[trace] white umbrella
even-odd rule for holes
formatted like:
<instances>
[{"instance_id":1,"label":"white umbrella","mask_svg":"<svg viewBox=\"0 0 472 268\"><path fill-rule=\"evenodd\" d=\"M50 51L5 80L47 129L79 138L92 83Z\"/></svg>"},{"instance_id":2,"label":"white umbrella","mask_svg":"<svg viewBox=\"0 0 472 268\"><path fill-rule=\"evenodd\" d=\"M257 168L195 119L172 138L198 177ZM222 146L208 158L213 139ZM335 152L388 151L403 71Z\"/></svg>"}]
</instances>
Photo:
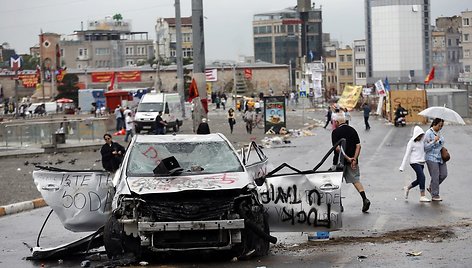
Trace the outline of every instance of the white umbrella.
<instances>
[{"instance_id":1,"label":"white umbrella","mask_svg":"<svg viewBox=\"0 0 472 268\"><path fill-rule=\"evenodd\" d=\"M419 115L420 115L431 118L439 118L444 120L445 121L456 123L460 124L465 125L465 123L463 119L458 113L453 110L446 107L440 106L434 106L426 109L420 112Z\"/></svg>"}]
</instances>

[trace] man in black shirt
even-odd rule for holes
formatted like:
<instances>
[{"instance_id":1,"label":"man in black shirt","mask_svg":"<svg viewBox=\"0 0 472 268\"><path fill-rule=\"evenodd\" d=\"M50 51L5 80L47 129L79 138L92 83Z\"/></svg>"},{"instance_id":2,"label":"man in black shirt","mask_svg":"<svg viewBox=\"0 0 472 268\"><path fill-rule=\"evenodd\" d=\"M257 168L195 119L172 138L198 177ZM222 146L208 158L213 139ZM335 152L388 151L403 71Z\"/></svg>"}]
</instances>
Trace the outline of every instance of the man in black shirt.
<instances>
[{"instance_id":1,"label":"man in black shirt","mask_svg":"<svg viewBox=\"0 0 472 268\"><path fill-rule=\"evenodd\" d=\"M339 112L335 118L336 129L332 133L332 142L333 146L337 142L343 138L346 139L346 144L344 154L342 152L339 156L345 156L341 159L344 159L344 173L343 175L346 183L352 183L357 190L361 196L363 200L362 212L368 212L370 205L370 200L366 198L364 188L360 181L360 172L358 164L358 158L360 154L361 148L360 139L356 130L350 126L346 124L345 118L343 114ZM340 152L340 146L336 147L336 151Z\"/></svg>"},{"instance_id":2,"label":"man in black shirt","mask_svg":"<svg viewBox=\"0 0 472 268\"><path fill-rule=\"evenodd\" d=\"M102 157L102 165L105 170L114 173L119 167L123 159L125 152L125 148L117 143L112 141L112 137L110 134L106 134L103 136L105 143L101 148L100 152Z\"/></svg>"},{"instance_id":3,"label":"man in black shirt","mask_svg":"<svg viewBox=\"0 0 472 268\"><path fill-rule=\"evenodd\" d=\"M156 116L155 125L155 134L158 135L164 135L165 133L165 128L167 124L162 118L162 111L159 111L158 115Z\"/></svg>"}]
</instances>

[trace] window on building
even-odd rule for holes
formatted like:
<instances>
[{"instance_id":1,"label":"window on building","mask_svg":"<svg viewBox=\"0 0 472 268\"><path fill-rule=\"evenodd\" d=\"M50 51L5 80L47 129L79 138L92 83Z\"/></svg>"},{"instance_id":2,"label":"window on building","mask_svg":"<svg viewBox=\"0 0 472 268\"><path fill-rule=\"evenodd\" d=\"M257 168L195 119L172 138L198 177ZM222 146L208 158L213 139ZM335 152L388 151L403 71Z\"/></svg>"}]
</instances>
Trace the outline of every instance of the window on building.
<instances>
[{"instance_id":1,"label":"window on building","mask_svg":"<svg viewBox=\"0 0 472 268\"><path fill-rule=\"evenodd\" d=\"M340 69L340 75L343 76L345 75L346 71L345 69Z\"/></svg>"},{"instance_id":2,"label":"window on building","mask_svg":"<svg viewBox=\"0 0 472 268\"><path fill-rule=\"evenodd\" d=\"M134 66L134 60L126 60L126 66Z\"/></svg>"},{"instance_id":3,"label":"window on building","mask_svg":"<svg viewBox=\"0 0 472 268\"><path fill-rule=\"evenodd\" d=\"M137 49L137 55L146 55L146 47L144 46L138 46Z\"/></svg>"},{"instance_id":4,"label":"window on building","mask_svg":"<svg viewBox=\"0 0 472 268\"><path fill-rule=\"evenodd\" d=\"M192 33L183 33L182 37L182 41L185 42L192 42Z\"/></svg>"},{"instance_id":5,"label":"window on building","mask_svg":"<svg viewBox=\"0 0 472 268\"><path fill-rule=\"evenodd\" d=\"M125 47L125 55L134 55L134 47L130 47L132 46L128 47Z\"/></svg>"},{"instance_id":6,"label":"window on building","mask_svg":"<svg viewBox=\"0 0 472 268\"><path fill-rule=\"evenodd\" d=\"M346 56L347 58L347 62L352 62L352 55L348 55Z\"/></svg>"},{"instance_id":7,"label":"window on building","mask_svg":"<svg viewBox=\"0 0 472 268\"><path fill-rule=\"evenodd\" d=\"M463 37L463 41L469 41L469 34L464 34Z\"/></svg>"},{"instance_id":8,"label":"window on building","mask_svg":"<svg viewBox=\"0 0 472 268\"><path fill-rule=\"evenodd\" d=\"M448 39L448 46L451 46L452 44L452 40L450 39Z\"/></svg>"},{"instance_id":9,"label":"window on building","mask_svg":"<svg viewBox=\"0 0 472 268\"><path fill-rule=\"evenodd\" d=\"M465 65L464 67L464 71L467 73L471 72L470 71L470 65Z\"/></svg>"},{"instance_id":10,"label":"window on building","mask_svg":"<svg viewBox=\"0 0 472 268\"><path fill-rule=\"evenodd\" d=\"M359 79L363 78L366 78L366 73L364 72L358 72L357 74L357 78L361 78Z\"/></svg>"},{"instance_id":11,"label":"window on building","mask_svg":"<svg viewBox=\"0 0 472 268\"><path fill-rule=\"evenodd\" d=\"M86 48L79 48L78 51L78 56L81 57L87 57L88 55L88 49Z\"/></svg>"},{"instance_id":12,"label":"window on building","mask_svg":"<svg viewBox=\"0 0 472 268\"><path fill-rule=\"evenodd\" d=\"M347 68L347 74L348 76L352 76L353 72L353 70L349 68L348 70Z\"/></svg>"},{"instance_id":13,"label":"window on building","mask_svg":"<svg viewBox=\"0 0 472 268\"><path fill-rule=\"evenodd\" d=\"M470 49L465 49L464 52L464 57L468 57L466 58L470 57Z\"/></svg>"},{"instance_id":14,"label":"window on building","mask_svg":"<svg viewBox=\"0 0 472 268\"><path fill-rule=\"evenodd\" d=\"M191 48L184 48L183 51L183 57L186 58L193 58L193 49Z\"/></svg>"},{"instance_id":15,"label":"window on building","mask_svg":"<svg viewBox=\"0 0 472 268\"><path fill-rule=\"evenodd\" d=\"M339 55L339 60L340 62L344 62L344 55Z\"/></svg>"},{"instance_id":16,"label":"window on building","mask_svg":"<svg viewBox=\"0 0 472 268\"><path fill-rule=\"evenodd\" d=\"M110 48L96 48L95 51L95 55L110 55Z\"/></svg>"},{"instance_id":17,"label":"window on building","mask_svg":"<svg viewBox=\"0 0 472 268\"><path fill-rule=\"evenodd\" d=\"M170 57L176 57L176 50L175 49L171 49L170 52Z\"/></svg>"},{"instance_id":18,"label":"window on building","mask_svg":"<svg viewBox=\"0 0 472 268\"><path fill-rule=\"evenodd\" d=\"M61 57L64 57L64 49L62 48L61 47L60 52Z\"/></svg>"},{"instance_id":19,"label":"window on building","mask_svg":"<svg viewBox=\"0 0 472 268\"><path fill-rule=\"evenodd\" d=\"M470 25L469 18L463 18L463 26L469 26Z\"/></svg>"}]
</instances>

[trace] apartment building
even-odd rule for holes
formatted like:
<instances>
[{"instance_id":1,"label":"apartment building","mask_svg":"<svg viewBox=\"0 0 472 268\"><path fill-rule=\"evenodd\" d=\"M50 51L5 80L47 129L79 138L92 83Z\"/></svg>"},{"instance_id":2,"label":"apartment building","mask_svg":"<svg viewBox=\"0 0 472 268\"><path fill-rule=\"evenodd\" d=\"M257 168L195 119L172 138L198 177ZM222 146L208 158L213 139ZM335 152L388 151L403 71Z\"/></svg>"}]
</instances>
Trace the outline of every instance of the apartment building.
<instances>
[{"instance_id":1,"label":"apartment building","mask_svg":"<svg viewBox=\"0 0 472 268\"><path fill-rule=\"evenodd\" d=\"M131 31L131 22L124 20L115 20L108 17L102 20L92 21L87 21L87 30L83 30L75 31L72 36L62 36L59 45L61 49L62 64L70 68L86 69L87 68L116 68L130 66L144 65L154 57L154 53L153 40L149 39L148 32L135 32Z\"/></svg>"},{"instance_id":2,"label":"apartment building","mask_svg":"<svg viewBox=\"0 0 472 268\"><path fill-rule=\"evenodd\" d=\"M345 86L350 85L354 85L355 81L354 76L354 71L353 50L350 46L346 46L346 48L336 50L336 54L337 76L337 90L338 94L342 94Z\"/></svg>"},{"instance_id":3,"label":"apartment building","mask_svg":"<svg viewBox=\"0 0 472 268\"><path fill-rule=\"evenodd\" d=\"M462 23L460 30L462 35L460 47L462 48L463 56L460 61L462 65L461 72L458 80L465 83L472 84L472 73L471 69L472 63L472 11L461 11Z\"/></svg>"},{"instance_id":4,"label":"apartment building","mask_svg":"<svg viewBox=\"0 0 472 268\"><path fill-rule=\"evenodd\" d=\"M282 10L254 15L253 20L254 51L255 59L276 64L285 64L294 63L298 57L303 56L301 49L302 45L301 30L302 21L296 7L290 7ZM312 6L308 12L308 20L305 22L307 31L306 35L307 43L307 52L311 51L313 58L306 61L309 62L312 60L320 60L322 55L322 10Z\"/></svg>"},{"instance_id":5,"label":"apartment building","mask_svg":"<svg viewBox=\"0 0 472 268\"><path fill-rule=\"evenodd\" d=\"M457 82L462 65L461 65L460 60L462 57L462 49L460 46L460 41L461 35L459 31L463 19L459 16L454 16L452 17L441 17L436 19L436 26L432 32L432 63L435 68L435 81L444 83L451 82Z\"/></svg>"},{"instance_id":6,"label":"apartment building","mask_svg":"<svg viewBox=\"0 0 472 268\"><path fill-rule=\"evenodd\" d=\"M177 45L176 28L176 18L158 18L155 26L156 34L156 43L155 45L156 57L168 62L176 62L176 49ZM183 58L193 58L193 40L192 21L192 17L182 17L181 20L182 46Z\"/></svg>"},{"instance_id":7,"label":"apartment building","mask_svg":"<svg viewBox=\"0 0 472 268\"><path fill-rule=\"evenodd\" d=\"M354 74L355 78L354 79L355 85L367 86L366 71L366 40L364 39L362 40L354 40Z\"/></svg>"}]
</instances>

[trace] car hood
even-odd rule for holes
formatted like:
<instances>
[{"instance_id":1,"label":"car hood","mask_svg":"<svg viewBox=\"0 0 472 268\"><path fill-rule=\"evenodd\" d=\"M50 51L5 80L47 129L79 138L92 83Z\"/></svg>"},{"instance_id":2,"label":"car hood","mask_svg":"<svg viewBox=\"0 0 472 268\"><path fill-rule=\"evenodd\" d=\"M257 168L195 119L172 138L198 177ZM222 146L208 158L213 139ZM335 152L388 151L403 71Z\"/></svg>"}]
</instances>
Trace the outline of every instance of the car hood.
<instances>
[{"instance_id":1,"label":"car hood","mask_svg":"<svg viewBox=\"0 0 472 268\"><path fill-rule=\"evenodd\" d=\"M137 194L145 194L172 193L190 190L196 190L213 191L218 190L241 189L248 185L253 183L253 181L246 172L233 172L229 173L208 174L170 177L127 177L126 180L130 191Z\"/></svg>"}]
</instances>

